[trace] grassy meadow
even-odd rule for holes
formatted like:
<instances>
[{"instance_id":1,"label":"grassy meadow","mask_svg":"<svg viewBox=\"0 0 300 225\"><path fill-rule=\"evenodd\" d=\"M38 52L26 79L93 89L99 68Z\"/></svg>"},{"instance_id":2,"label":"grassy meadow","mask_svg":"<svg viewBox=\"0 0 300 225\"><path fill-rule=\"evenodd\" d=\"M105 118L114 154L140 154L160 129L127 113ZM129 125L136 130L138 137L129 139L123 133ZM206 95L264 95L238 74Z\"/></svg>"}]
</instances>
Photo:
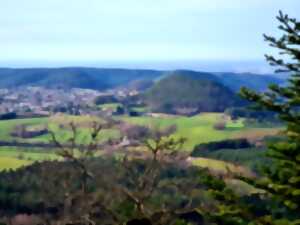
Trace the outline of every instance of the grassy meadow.
<instances>
[{"instance_id":1,"label":"grassy meadow","mask_svg":"<svg viewBox=\"0 0 300 225\"><path fill-rule=\"evenodd\" d=\"M15 138L14 138L10 135L11 133L17 125L29 125L31 126L43 124L47 124L48 120L48 118L31 118L27 119L23 119L5 120L0 120L0 140L5 141L3 140L8 141L15 140Z\"/></svg>"},{"instance_id":2,"label":"grassy meadow","mask_svg":"<svg viewBox=\"0 0 300 225\"><path fill-rule=\"evenodd\" d=\"M258 127L249 127L245 126L243 120L232 121L220 113L204 113L191 117L177 116L159 115L135 117L119 116L114 118L130 124L134 124L162 128L175 124L177 127L177 131L174 136L187 138L187 141L182 150L187 151L191 151L196 144L238 137L256 138L275 134L279 129ZM63 142L67 142L70 138L72 134L68 126L72 121L79 127L77 137L77 142L81 144L88 143L90 138L91 125L93 121L100 122L104 122L100 118L89 116L72 116L60 114L55 116L44 118L21 119L0 121L0 141L11 141L35 143L39 142L48 143L51 139L50 134L41 135L37 137L24 139L20 138L12 137L11 133L17 125L25 125L33 129L39 126L46 126L57 135L59 141ZM28 165L35 161L52 160L60 158L54 152L48 149L30 148L0 147L0 170L7 169L14 169L24 165ZM222 161L206 159L198 159L193 165L202 165L219 170L223 170L227 169L228 165L235 170L236 168ZM113 138L120 137L120 132L117 127L114 128L101 130L98 141L100 142ZM217 121L226 121L226 128L223 130L217 130L213 127Z\"/></svg>"},{"instance_id":3,"label":"grassy meadow","mask_svg":"<svg viewBox=\"0 0 300 225\"><path fill-rule=\"evenodd\" d=\"M223 161L219 160L197 157L198 158L190 159L193 165L209 169L210 170L219 174L228 174L232 173L243 174L248 176L252 176L253 174L250 169L249 169L245 167L228 162Z\"/></svg>"},{"instance_id":4,"label":"grassy meadow","mask_svg":"<svg viewBox=\"0 0 300 225\"><path fill-rule=\"evenodd\" d=\"M175 124L177 127L176 137L183 137L187 138L187 143L183 146L183 150L191 151L195 145L202 143L227 139L234 138L246 137L250 137L253 139L275 134L280 130L272 128L251 127L251 128L245 126L242 119L235 121L233 121L228 118L224 117L224 114L220 113L204 113L192 117L176 116L171 116L167 117L162 116L157 118L144 116L145 117L123 117L117 118L129 123L148 126L157 127L166 127ZM215 123L219 121L226 121L226 128L223 130L216 130L214 127Z\"/></svg>"},{"instance_id":5,"label":"grassy meadow","mask_svg":"<svg viewBox=\"0 0 300 225\"><path fill-rule=\"evenodd\" d=\"M19 168L23 166L27 166L33 163L31 162L33 161L24 160L11 157L5 157L1 156L0 159L0 171L7 170L14 170Z\"/></svg>"}]
</instances>

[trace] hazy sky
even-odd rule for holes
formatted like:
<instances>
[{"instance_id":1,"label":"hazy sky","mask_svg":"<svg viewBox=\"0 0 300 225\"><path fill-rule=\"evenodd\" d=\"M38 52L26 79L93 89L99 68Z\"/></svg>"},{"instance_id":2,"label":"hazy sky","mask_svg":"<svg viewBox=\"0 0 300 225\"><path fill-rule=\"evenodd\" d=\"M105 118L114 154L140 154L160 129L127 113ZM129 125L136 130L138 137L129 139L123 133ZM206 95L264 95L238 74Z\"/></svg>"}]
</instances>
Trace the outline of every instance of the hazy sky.
<instances>
[{"instance_id":1,"label":"hazy sky","mask_svg":"<svg viewBox=\"0 0 300 225\"><path fill-rule=\"evenodd\" d=\"M275 17L280 9L294 17L299 15L300 9L300 0L0 0L0 66L20 66L24 65L33 66L52 64L66 65L77 62L82 65L100 62L122 62L118 66L126 65L126 62L141 62L145 64L149 62L180 62L182 67L188 66L182 62L227 61L250 61L255 62L263 59L263 54L271 51L262 38L263 33L278 35Z\"/></svg>"}]
</instances>

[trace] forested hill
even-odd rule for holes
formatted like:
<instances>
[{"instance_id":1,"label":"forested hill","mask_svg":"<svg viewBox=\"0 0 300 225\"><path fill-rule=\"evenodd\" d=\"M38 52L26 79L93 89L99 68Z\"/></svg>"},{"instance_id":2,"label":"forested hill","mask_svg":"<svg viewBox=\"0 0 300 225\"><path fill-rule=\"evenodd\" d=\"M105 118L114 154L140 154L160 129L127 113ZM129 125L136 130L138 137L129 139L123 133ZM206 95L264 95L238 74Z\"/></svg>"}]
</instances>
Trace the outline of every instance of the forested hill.
<instances>
[{"instance_id":1,"label":"forested hill","mask_svg":"<svg viewBox=\"0 0 300 225\"><path fill-rule=\"evenodd\" d=\"M135 80L140 80L144 79L151 80L155 79L161 76L163 71L145 70L110 69L84 68L77 68L47 68L25 69L0 69L0 88L7 88L23 86L38 86L53 87L74 88L72 87L81 88L97 89L101 90L115 87L125 85Z\"/></svg>"},{"instance_id":2,"label":"forested hill","mask_svg":"<svg viewBox=\"0 0 300 225\"><path fill-rule=\"evenodd\" d=\"M186 70L168 71L148 70L126 69L109 69L91 68L71 67L69 68L45 68L23 69L16 69L0 68L0 88L8 88L24 86L40 86L51 87L74 88L72 87L95 89L102 90L132 84L132 82L144 80L153 81L174 74L178 74L195 79L213 80L230 88L231 90L236 91L243 85L256 90L262 90L267 88L268 84L273 83L281 83L284 81L273 76L266 76L251 74L219 73L211 73L190 71Z\"/></svg>"},{"instance_id":3,"label":"forested hill","mask_svg":"<svg viewBox=\"0 0 300 225\"><path fill-rule=\"evenodd\" d=\"M242 74L234 73L216 73L216 74L225 86L230 87L232 90L237 91L243 86L245 86L251 89L259 91L265 90L270 84L282 84L286 81L285 80L274 75L261 75L249 73L240 73Z\"/></svg>"},{"instance_id":4,"label":"forested hill","mask_svg":"<svg viewBox=\"0 0 300 225\"><path fill-rule=\"evenodd\" d=\"M231 72L216 73L200 72L185 70L178 70L165 73L165 75L179 75L188 77L194 79L206 80L215 81L222 84L230 89L235 92L239 91L241 87L245 86L254 90L261 91L266 90L270 84L282 84L286 81L284 79L276 77L275 75L264 75L249 73L229 73Z\"/></svg>"},{"instance_id":5,"label":"forested hill","mask_svg":"<svg viewBox=\"0 0 300 225\"><path fill-rule=\"evenodd\" d=\"M192 115L201 112L223 112L227 107L239 106L243 104L242 100L230 89L222 84L217 82L218 78L212 79L212 77L205 77L205 73L200 80L198 76L194 77L192 73L188 75L184 75L176 72L160 80L151 88L145 93L144 97L146 102L154 112L169 113Z\"/></svg>"}]
</instances>

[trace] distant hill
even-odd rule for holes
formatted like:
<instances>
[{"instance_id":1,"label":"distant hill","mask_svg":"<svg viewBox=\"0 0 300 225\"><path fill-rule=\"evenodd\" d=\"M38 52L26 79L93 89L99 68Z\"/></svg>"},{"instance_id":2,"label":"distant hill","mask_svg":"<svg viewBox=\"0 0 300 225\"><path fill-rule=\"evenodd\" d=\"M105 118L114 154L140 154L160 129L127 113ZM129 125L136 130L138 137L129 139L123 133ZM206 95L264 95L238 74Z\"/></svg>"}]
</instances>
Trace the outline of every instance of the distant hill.
<instances>
[{"instance_id":1,"label":"distant hill","mask_svg":"<svg viewBox=\"0 0 300 225\"><path fill-rule=\"evenodd\" d=\"M262 75L247 73L238 74L236 73L216 73L215 75L219 78L224 85L230 88L235 91L237 91L243 86L259 91L262 91L266 89L271 83L278 84L282 84L286 81L283 79L278 78L272 75Z\"/></svg>"},{"instance_id":2,"label":"distant hill","mask_svg":"<svg viewBox=\"0 0 300 225\"><path fill-rule=\"evenodd\" d=\"M173 71L165 72L163 75L163 77L178 75L184 76L189 78L196 79L206 80L215 81L221 83L222 83L222 79L218 76L216 74L205 72L200 72L188 70L177 70Z\"/></svg>"},{"instance_id":3,"label":"distant hill","mask_svg":"<svg viewBox=\"0 0 300 225\"><path fill-rule=\"evenodd\" d=\"M118 87L137 87L142 90L146 89L152 85L152 81L165 78L170 75L180 74L180 75L195 79L215 81L229 87L232 91L237 91L240 87L245 86L257 90L265 90L270 83L282 83L283 80L270 76L251 74L219 73L214 73L198 72L186 70L168 71L145 70L127 69L107 69L72 67L70 68L44 68L22 69L16 69L0 68L0 88L8 88L24 86L43 86L47 87L78 88L84 88L101 90Z\"/></svg>"},{"instance_id":4,"label":"distant hill","mask_svg":"<svg viewBox=\"0 0 300 225\"><path fill-rule=\"evenodd\" d=\"M165 73L165 75L170 74L178 74L195 79L208 80L215 81L222 84L230 89L235 92L239 91L241 87L247 87L254 90L259 91L266 90L271 83L282 84L286 81L284 79L278 78L273 75L264 75L248 73L214 73L200 72L185 70L176 70L176 71Z\"/></svg>"},{"instance_id":5,"label":"distant hill","mask_svg":"<svg viewBox=\"0 0 300 225\"><path fill-rule=\"evenodd\" d=\"M134 80L125 85L124 87L129 89L131 90L135 90L142 91L142 92L148 89L153 86L155 81L150 79L145 79L147 78L143 79Z\"/></svg>"},{"instance_id":6,"label":"distant hill","mask_svg":"<svg viewBox=\"0 0 300 225\"><path fill-rule=\"evenodd\" d=\"M161 76L163 72L151 70L137 70L115 69L78 68L77 68L47 68L25 69L0 69L0 88L8 88L24 86L38 86L53 87L74 88L72 87L95 89L101 90L126 85L136 80L141 80L145 79L149 80L153 80Z\"/></svg>"},{"instance_id":7,"label":"distant hill","mask_svg":"<svg viewBox=\"0 0 300 225\"><path fill-rule=\"evenodd\" d=\"M220 83L218 77L204 73L202 74L189 72L189 73L181 71L175 71L174 73L170 73L164 78L160 80L151 88L145 93L144 98L146 102L154 112L192 115L201 112L223 112L226 108L240 105L243 103L234 92L227 87Z\"/></svg>"}]
</instances>

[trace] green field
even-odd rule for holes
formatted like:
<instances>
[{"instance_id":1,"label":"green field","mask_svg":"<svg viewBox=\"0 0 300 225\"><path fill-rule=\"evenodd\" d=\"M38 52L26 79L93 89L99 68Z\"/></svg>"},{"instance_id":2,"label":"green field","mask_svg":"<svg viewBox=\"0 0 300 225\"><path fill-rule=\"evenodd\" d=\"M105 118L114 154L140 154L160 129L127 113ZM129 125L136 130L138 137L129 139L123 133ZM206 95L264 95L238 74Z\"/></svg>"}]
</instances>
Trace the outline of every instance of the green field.
<instances>
[{"instance_id":1,"label":"green field","mask_svg":"<svg viewBox=\"0 0 300 225\"><path fill-rule=\"evenodd\" d=\"M214 129L214 124L218 121L223 120L223 114L217 113L206 113L191 117L177 116L156 118L152 117L119 117L119 119L123 120L129 123L148 126L153 127L159 127L163 128L175 124L177 127L177 133L174 135L178 137L183 137L187 138L187 141L183 148L186 150L191 151L196 144L202 143L232 138L236 138L242 136L241 133L247 136L251 136L253 139L258 133L261 137L279 131L272 128L249 128L244 126L243 120L233 121L229 119L226 119L226 129L222 130L218 130Z\"/></svg>"},{"instance_id":2,"label":"green field","mask_svg":"<svg viewBox=\"0 0 300 225\"><path fill-rule=\"evenodd\" d=\"M195 158L191 158L190 161L191 161L193 165L205 168L207 168L215 172L223 174L232 173L242 174L245 175L252 176L252 172L248 169L245 167L240 166L232 163L219 160L204 158L199 157Z\"/></svg>"},{"instance_id":3,"label":"green field","mask_svg":"<svg viewBox=\"0 0 300 225\"><path fill-rule=\"evenodd\" d=\"M33 148L35 149L30 148L26 148L8 147L0 147L0 158L5 157L9 157L27 160L30 161L36 161L51 160L58 159L58 158L57 154L53 151L45 149Z\"/></svg>"},{"instance_id":4,"label":"green field","mask_svg":"<svg viewBox=\"0 0 300 225\"><path fill-rule=\"evenodd\" d=\"M117 108L122 106L122 104L118 103L109 103L105 104L102 104L98 106L99 108L99 109L103 110L107 110L111 109L112 110L116 110Z\"/></svg>"},{"instance_id":5,"label":"green field","mask_svg":"<svg viewBox=\"0 0 300 225\"><path fill-rule=\"evenodd\" d=\"M28 119L23 119L5 120L0 120L0 140L4 140L7 141L11 140L15 140L17 138L13 138L10 134L17 125L35 125L48 123L48 118L32 118Z\"/></svg>"},{"instance_id":6,"label":"green field","mask_svg":"<svg viewBox=\"0 0 300 225\"><path fill-rule=\"evenodd\" d=\"M12 170L25 166L29 165L33 162L32 161L24 160L11 157L2 157L1 155L0 160L0 171L7 170L13 169Z\"/></svg>"},{"instance_id":7,"label":"green field","mask_svg":"<svg viewBox=\"0 0 300 225\"><path fill-rule=\"evenodd\" d=\"M94 117L84 116L70 116L62 115L49 118L43 118L21 119L0 121L0 140L5 141L12 141L27 142L31 143L38 142L48 143L51 139L51 134L42 135L37 137L26 139L12 137L11 133L17 125L26 125L30 127L38 126L43 125L48 126L49 130L53 131L61 142L66 142L71 138L72 132L68 126L72 121L79 126L77 137L78 143L88 143L90 140L91 125L93 121L99 122L103 122L103 120ZM109 139L107 138L119 137L119 131L114 129L104 129L99 135L98 139L100 142ZM60 128L60 125L64 125L66 128Z\"/></svg>"},{"instance_id":8,"label":"green field","mask_svg":"<svg viewBox=\"0 0 300 225\"><path fill-rule=\"evenodd\" d=\"M191 151L196 144L224 139L241 137L254 138L258 136L261 137L278 132L278 129L270 128L265 128L245 127L243 120L233 121L223 116L223 114L217 113L204 113L193 117L158 115L158 117L152 117L148 116L136 117L121 116L115 118L131 124L143 125L156 128L161 128L176 124L177 130L174 136L187 138L187 141L182 150ZM33 128L42 125L46 126L57 135L60 142L67 142L70 138L72 133L68 125L72 122L78 125L77 142L81 144L88 143L90 139L91 124L93 121L104 122L100 118L88 116L70 116L61 114L57 116L46 118L21 119L0 121L0 140L5 141L33 142L41 142L48 143L51 139L50 134L48 134L28 139L17 138L10 135L16 126L23 124ZM50 160L57 159L55 152L48 150L35 148L30 149L7 147L0 147L0 156L1 162L0 169L11 168L16 168L23 165L27 165L35 161ZM99 142L112 138L120 137L120 131L116 128L102 130L99 136ZM223 131L214 129L214 124L219 121L226 121L226 127ZM213 163L215 167L219 167L217 163Z\"/></svg>"},{"instance_id":9,"label":"green field","mask_svg":"<svg viewBox=\"0 0 300 225\"><path fill-rule=\"evenodd\" d=\"M0 147L0 171L4 170L5 169L15 169L20 167L29 165L34 162L40 161L51 160L57 160L61 158L54 152L54 151L36 148L33 149L29 148L4 147Z\"/></svg>"},{"instance_id":10,"label":"green field","mask_svg":"<svg viewBox=\"0 0 300 225\"><path fill-rule=\"evenodd\" d=\"M226 121L226 129L222 130L217 130L213 127L216 122L224 120L223 114L217 113L205 113L193 117L175 116L162 116L157 118L148 116L134 117L122 116L114 118L133 124L143 125L151 127L166 127L174 124L178 127L175 136L187 138L187 142L183 149L191 151L196 144L225 139L244 137L250 138L262 137L269 134L271 135L276 133L279 129L269 128L244 127L243 120L233 121L227 118ZM54 117L46 118L20 119L14 120L0 121L0 140L12 141L13 140L25 142L49 142L50 138L50 134L43 135L38 137L27 139L15 138L10 135L16 125L24 124L32 126L47 125L51 131L55 132L62 142L66 142L71 136L71 131L68 127L69 122L73 122L79 126L77 139L79 143L87 143L90 139L89 135L92 128L90 128L92 121L102 122L104 121L96 117L82 116L71 116L62 115ZM99 141L104 141L110 138L120 137L119 129L113 128L102 130L99 136ZM64 124L64 129L59 126Z\"/></svg>"},{"instance_id":11,"label":"green field","mask_svg":"<svg viewBox=\"0 0 300 225\"><path fill-rule=\"evenodd\" d=\"M144 113L149 111L150 110L146 107L131 107L130 110L135 111L140 113Z\"/></svg>"}]
</instances>

